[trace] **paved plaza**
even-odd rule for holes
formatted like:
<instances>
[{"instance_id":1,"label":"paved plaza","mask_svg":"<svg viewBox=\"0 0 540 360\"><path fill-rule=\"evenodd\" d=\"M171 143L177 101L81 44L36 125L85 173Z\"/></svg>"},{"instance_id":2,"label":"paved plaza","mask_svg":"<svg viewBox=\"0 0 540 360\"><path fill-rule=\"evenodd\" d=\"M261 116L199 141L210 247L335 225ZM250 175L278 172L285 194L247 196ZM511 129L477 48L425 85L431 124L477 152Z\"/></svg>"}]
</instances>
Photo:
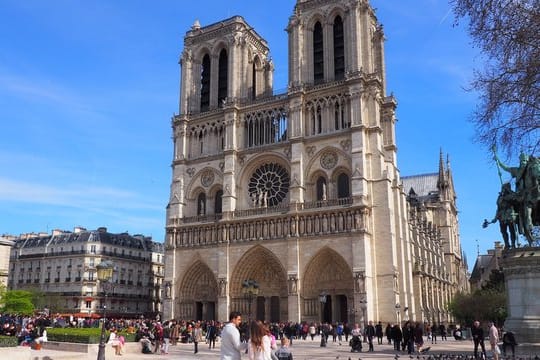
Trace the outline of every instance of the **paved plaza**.
<instances>
[{"instance_id":1,"label":"paved plaza","mask_svg":"<svg viewBox=\"0 0 540 360\"><path fill-rule=\"evenodd\" d=\"M350 347L343 342L342 345L330 341L325 348L321 348L318 335L313 342L309 338L306 340L295 340L291 349L295 360L322 359L344 360L371 359L393 359L397 356L392 345L385 344L381 345L375 344L375 352L350 353ZM209 350L205 343L200 344L198 354L193 354L193 344L180 344L171 347L168 355L161 355L134 353L126 353L122 356L107 356L107 360L116 359L131 359L135 360L156 358L189 360L198 359L219 359L220 345L217 341L215 349ZM459 341L450 338L446 341L438 341L436 345L426 342L426 345L431 346L430 351L424 355L415 355L411 357L407 353L399 352L400 358L405 359L413 358L428 359L429 355L437 354L466 355L472 355L473 343L467 340ZM32 360L82 359L86 356L73 352L57 351L45 349L38 351L32 351ZM243 359L247 359L247 355L243 355ZM364 344L364 349L367 349L367 344Z\"/></svg>"}]
</instances>

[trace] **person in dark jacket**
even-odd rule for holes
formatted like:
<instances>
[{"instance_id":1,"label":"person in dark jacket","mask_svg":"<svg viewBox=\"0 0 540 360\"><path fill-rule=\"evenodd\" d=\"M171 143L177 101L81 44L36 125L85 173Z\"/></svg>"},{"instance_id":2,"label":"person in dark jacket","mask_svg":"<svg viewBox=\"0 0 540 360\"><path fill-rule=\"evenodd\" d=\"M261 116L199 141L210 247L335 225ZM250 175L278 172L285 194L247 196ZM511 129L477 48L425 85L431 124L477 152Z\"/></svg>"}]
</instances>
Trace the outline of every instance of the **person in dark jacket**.
<instances>
[{"instance_id":1,"label":"person in dark jacket","mask_svg":"<svg viewBox=\"0 0 540 360\"><path fill-rule=\"evenodd\" d=\"M375 327L375 334L377 338L378 342L378 345L381 345L383 342L383 330L382 323L379 321Z\"/></svg>"},{"instance_id":2,"label":"person in dark jacket","mask_svg":"<svg viewBox=\"0 0 540 360\"><path fill-rule=\"evenodd\" d=\"M373 340L376 334L376 331L372 321L369 321L365 331L368 342L369 348L368 347L368 352L372 352L374 351Z\"/></svg>"},{"instance_id":3,"label":"person in dark jacket","mask_svg":"<svg viewBox=\"0 0 540 360\"><path fill-rule=\"evenodd\" d=\"M479 321L474 321L473 326L471 330L471 333L474 344L474 357L478 359L478 348L480 345L481 349L481 356L483 356L483 358L486 358L486 354L484 342L484 333Z\"/></svg>"},{"instance_id":4,"label":"person in dark jacket","mask_svg":"<svg viewBox=\"0 0 540 360\"><path fill-rule=\"evenodd\" d=\"M390 323L388 323L385 329L385 335L387 339L389 345L390 344L392 343L392 327Z\"/></svg>"},{"instance_id":5,"label":"person in dark jacket","mask_svg":"<svg viewBox=\"0 0 540 360\"><path fill-rule=\"evenodd\" d=\"M403 334L399 324L394 324L391 329L391 337L394 344L394 348L397 352L401 350L401 343L403 339Z\"/></svg>"},{"instance_id":6,"label":"person in dark jacket","mask_svg":"<svg viewBox=\"0 0 540 360\"><path fill-rule=\"evenodd\" d=\"M502 347L503 353L506 358L507 354L507 347L510 347L512 354L512 358L514 357L515 353L515 347L517 344L515 337L513 332L507 330L503 335L502 339L503 343Z\"/></svg>"},{"instance_id":7,"label":"person in dark jacket","mask_svg":"<svg viewBox=\"0 0 540 360\"><path fill-rule=\"evenodd\" d=\"M209 349L214 348L215 350L215 346L217 334L217 328L214 321L213 320L208 324L207 328L207 332L206 335L209 346Z\"/></svg>"},{"instance_id":8,"label":"person in dark jacket","mask_svg":"<svg viewBox=\"0 0 540 360\"><path fill-rule=\"evenodd\" d=\"M275 356L276 356L278 360L293 360L293 356L289 348L289 340L285 337L284 336L281 340L281 347L275 352Z\"/></svg>"}]
</instances>

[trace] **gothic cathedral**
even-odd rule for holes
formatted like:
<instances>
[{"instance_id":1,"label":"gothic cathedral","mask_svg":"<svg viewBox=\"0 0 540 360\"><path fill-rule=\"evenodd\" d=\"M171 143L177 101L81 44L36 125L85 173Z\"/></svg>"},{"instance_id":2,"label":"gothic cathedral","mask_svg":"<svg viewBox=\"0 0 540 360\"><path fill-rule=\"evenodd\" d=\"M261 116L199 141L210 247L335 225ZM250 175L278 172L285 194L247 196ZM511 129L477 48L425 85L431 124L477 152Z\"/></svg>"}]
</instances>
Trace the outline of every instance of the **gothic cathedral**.
<instances>
[{"instance_id":1,"label":"gothic cathedral","mask_svg":"<svg viewBox=\"0 0 540 360\"><path fill-rule=\"evenodd\" d=\"M385 92L384 33L368 0L298 0L287 26L289 50L288 59L289 79L286 93L273 92L273 66L266 41L239 15L202 27L197 20L185 36L181 61L180 114L173 117L174 160L169 203L167 207L164 318L227 320L229 311L238 310L248 317L271 321L395 322L407 319L436 322L451 322L446 306L455 292L467 286L466 271L460 245L454 189L449 165L440 158L439 173L399 178L395 132L396 99Z\"/></svg>"}]
</instances>

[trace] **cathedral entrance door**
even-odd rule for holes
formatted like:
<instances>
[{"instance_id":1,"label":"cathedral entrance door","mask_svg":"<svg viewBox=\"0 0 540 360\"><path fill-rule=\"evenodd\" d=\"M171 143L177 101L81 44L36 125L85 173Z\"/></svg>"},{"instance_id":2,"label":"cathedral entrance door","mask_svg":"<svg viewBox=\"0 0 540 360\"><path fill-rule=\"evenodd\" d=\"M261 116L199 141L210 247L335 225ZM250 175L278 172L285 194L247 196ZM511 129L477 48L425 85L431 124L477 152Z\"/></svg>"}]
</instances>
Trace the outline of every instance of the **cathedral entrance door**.
<instances>
[{"instance_id":1,"label":"cathedral entrance door","mask_svg":"<svg viewBox=\"0 0 540 360\"><path fill-rule=\"evenodd\" d=\"M203 320L203 303L201 302L196 302L196 320Z\"/></svg>"},{"instance_id":2,"label":"cathedral entrance door","mask_svg":"<svg viewBox=\"0 0 540 360\"><path fill-rule=\"evenodd\" d=\"M207 304L206 315L204 319L205 320L214 320L216 319L215 312L215 302L208 302Z\"/></svg>"},{"instance_id":3,"label":"cathedral entrance door","mask_svg":"<svg viewBox=\"0 0 540 360\"><path fill-rule=\"evenodd\" d=\"M344 295L337 295L336 298L337 302L336 307L337 321L344 322L348 321L348 312L347 307L348 309L347 302L347 297Z\"/></svg>"},{"instance_id":4,"label":"cathedral entrance door","mask_svg":"<svg viewBox=\"0 0 540 360\"><path fill-rule=\"evenodd\" d=\"M270 321L273 322L278 322L280 319L280 301L278 296L273 296L271 297L270 316Z\"/></svg>"},{"instance_id":5,"label":"cathedral entrance door","mask_svg":"<svg viewBox=\"0 0 540 360\"><path fill-rule=\"evenodd\" d=\"M322 321L324 322L331 323L332 321L332 298L330 295L326 295L326 301L323 305Z\"/></svg>"},{"instance_id":6,"label":"cathedral entrance door","mask_svg":"<svg viewBox=\"0 0 540 360\"><path fill-rule=\"evenodd\" d=\"M256 319L259 320L264 321L265 319L265 297L261 296L259 296L257 297L256 306Z\"/></svg>"}]
</instances>

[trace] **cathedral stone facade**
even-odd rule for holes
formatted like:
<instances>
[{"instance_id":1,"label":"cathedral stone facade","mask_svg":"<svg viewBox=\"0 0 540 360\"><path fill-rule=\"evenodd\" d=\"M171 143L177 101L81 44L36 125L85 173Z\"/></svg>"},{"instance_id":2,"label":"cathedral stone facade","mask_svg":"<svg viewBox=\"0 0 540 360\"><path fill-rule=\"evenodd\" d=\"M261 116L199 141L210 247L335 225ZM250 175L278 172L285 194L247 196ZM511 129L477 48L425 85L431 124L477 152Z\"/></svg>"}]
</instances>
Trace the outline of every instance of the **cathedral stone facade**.
<instances>
[{"instance_id":1,"label":"cathedral stone facade","mask_svg":"<svg viewBox=\"0 0 540 360\"><path fill-rule=\"evenodd\" d=\"M239 310L246 316L271 321L373 321L394 322L406 319L434 321L451 321L445 307L453 294L467 285L458 234L457 212L450 170L442 165L434 183L411 178L407 189L398 171L395 131L396 98L386 95L383 31L368 0L298 0L286 29L289 36L289 79L287 93L274 94L272 82L273 68L267 43L240 15L203 27L196 21L185 37L181 60L180 113L172 118L174 153L170 201L167 210L164 318L207 319L226 320L230 311ZM243 290L245 280L256 280L259 292L250 299Z\"/></svg>"}]
</instances>

